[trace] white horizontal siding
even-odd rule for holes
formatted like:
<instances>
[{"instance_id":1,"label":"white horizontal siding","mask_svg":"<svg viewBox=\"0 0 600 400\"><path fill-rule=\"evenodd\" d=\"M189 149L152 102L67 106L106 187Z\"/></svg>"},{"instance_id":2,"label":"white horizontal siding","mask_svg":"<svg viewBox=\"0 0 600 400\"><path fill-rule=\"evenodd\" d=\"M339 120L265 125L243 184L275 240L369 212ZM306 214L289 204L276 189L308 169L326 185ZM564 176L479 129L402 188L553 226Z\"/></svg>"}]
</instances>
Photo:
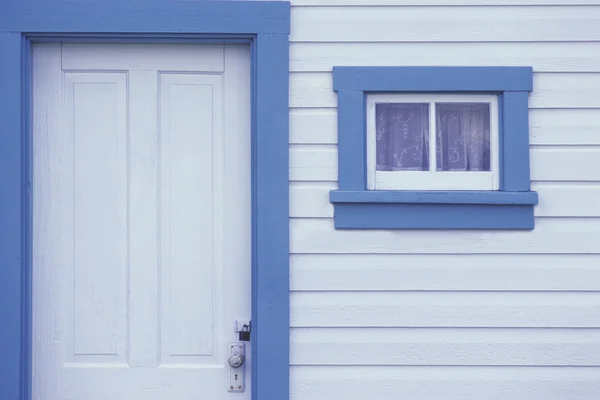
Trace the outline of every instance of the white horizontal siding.
<instances>
[{"instance_id":1,"label":"white horizontal siding","mask_svg":"<svg viewBox=\"0 0 600 400\"><path fill-rule=\"evenodd\" d=\"M518 330L502 328L494 329L472 328L455 329L443 328L344 328L297 328L292 332L291 365L331 365L442 366L446 365L471 366L600 366L600 329L522 329Z\"/></svg>"},{"instance_id":2,"label":"white horizontal siding","mask_svg":"<svg viewBox=\"0 0 600 400\"><path fill-rule=\"evenodd\" d=\"M500 42L478 43L423 43L401 42L365 43L326 43L292 43L290 49L290 70L294 72L329 72L336 65L373 66L421 66L425 65L444 66L494 66L498 65L531 66L537 73L550 72L598 72L600 68L600 42L540 42L532 43L528 42L512 43Z\"/></svg>"},{"instance_id":3,"label":"white horizontal siding","mask_svg":"<svg viewBox=\"0 0 600 400\"><path fill-rule=\"evenodd\" d=\"M291 299L291 327L401 327L406 328L425 327L462 328L467 327L490 328L600 328L600 292L570 292L564 293L546 292L394 292L376 291L378 292L293 292Z\"/></svg>"},{"instance_id":4,"label":"white horizontal siding","mask_svg":"<svg viewBox=\"0 0 600 400\"><path fill-rule=\"evenodd\" d=\"M299 7L294 9L291 18L291 31L290 40L294 42L440 42L557 41L597 41L600 36L600 7L579 6L561 7L522 6L506 7L482 6L464 7L372 7Z\"/></svg>"},{"instance_id":5,"label":"white horizontal siding","mask_svg":"<svg viewBox=\"0 0 600 400\"><path fill-rule=\"evenodd\" d=\"M426 256L410 254L401 255L395 254L308 254L302 255L296 254L291 261L291 290L295 292L313 292L412 291L466 291L470 292L491 291L600 291L600 255L582 254L575 255L513 254L477 254L463 255L431 254Z\"/></svg>"},{"instance_id":6,"label":"white horizontal siding","mask_svg":"<svg viewBox=\"0 0 600 400\"><path fill-rule=\"evenodd\" d=\"M291 336L291 400L337 399L490 400L596 400L600 398L600 200L600 0L292 0L292 25L290 51L290 96ZM438 231L432 230L376 231L334 230L329 192L337 188L337 98L332 89L332 67L345 65L362 66L533 66L534 90L530 96L529 122L532 187L540 195L534 231Z\"/></svg>"},{"instance_id":7,"label":"white horizontal siding","mask_svg":"<svg viewBox=\"0 0 600 400\"><path fill-rule=\"evenodd\" d=\"M534 73L534 89L529 98L529 108L534 109L563 108L600 108L600 98L598 94L600 90L600 72L596 73ZM294 108L337 108L337 97L333 89L333 79L331 73L320 72L322 73L290 73L290 106ZM598 24L600 28L600 18Z\"/></svg>"},{"instance_id":8,"label":"white horizontal siding","mask_svg":"<svg viewBox=\"0 0 600 400\"><path fill-rule=\"evenodd\" d=\"M505 400L509 399L546 400L597 400L600 392L600 381L598 377L598 368L590 367L531 367L431 366L427 367L377 366L296 366L291 368L291 393L290 400L314 400L333 399L356 400L396 400L400 399L423 400Z\"/></svg>"},{"instance_id":9,"label":"white horizontal siding","mask_svg":"<svg viewBox=\"0 0 600 400\"><path fill-rule=\"evenodd\" d=\"M291 234L291 254L474 254L600 254L600 218L537 218L535 229L531 231L492 231L464 230L459 231L413 230L383 231L335 230L332 219L292 219L290 223ZM427 263L427 257L423 257L423 263Z\"/></svg>"}]
</instances>

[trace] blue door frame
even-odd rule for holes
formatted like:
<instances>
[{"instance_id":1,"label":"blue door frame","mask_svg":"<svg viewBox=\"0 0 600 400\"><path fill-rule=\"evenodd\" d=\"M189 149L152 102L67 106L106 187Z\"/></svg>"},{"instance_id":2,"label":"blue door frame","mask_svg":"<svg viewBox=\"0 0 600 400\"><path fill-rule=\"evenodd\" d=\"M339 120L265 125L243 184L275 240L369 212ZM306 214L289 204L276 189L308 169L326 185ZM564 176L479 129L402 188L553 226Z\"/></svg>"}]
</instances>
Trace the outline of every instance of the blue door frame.
<instances>
[{"instance_id":1,"label":"blue door frame","mask_svg":"<svg viewBox=\"0 0 600 400\"><path fill-rule=\"evenodd\" d=\"M252 50L252 237L252 400L281 400L289 398L289 234L288 135L289 23L290 7L288 2L232 1L118 0L93 1L89 0L1 0L0 5L0 399L5 400L29 400L31 396L31 280L32 204L31 181L31 119L32 109L31 44L38 41L88 42L185 43L249 43Z\"/></svg>"}]
</instances>

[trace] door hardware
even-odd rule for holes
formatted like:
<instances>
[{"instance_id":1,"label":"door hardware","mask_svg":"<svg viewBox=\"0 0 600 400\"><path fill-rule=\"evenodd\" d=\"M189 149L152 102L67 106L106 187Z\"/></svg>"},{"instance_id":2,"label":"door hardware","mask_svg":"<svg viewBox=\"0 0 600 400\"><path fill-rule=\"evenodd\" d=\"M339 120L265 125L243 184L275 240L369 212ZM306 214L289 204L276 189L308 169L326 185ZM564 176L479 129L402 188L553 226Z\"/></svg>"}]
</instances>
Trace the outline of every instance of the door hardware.
<instances>
[{"instance_id":1,"label":"door hardware","mask_svg":"<svg viewBox=\"0 0 600 400\"><path fill-rule=\"evenodd\" d=\"M244 392L245 388L245 343L241 342L233 342L228 344L228 376L227 387L229 392L240 393Z\"/></svg>"}]
</instances>

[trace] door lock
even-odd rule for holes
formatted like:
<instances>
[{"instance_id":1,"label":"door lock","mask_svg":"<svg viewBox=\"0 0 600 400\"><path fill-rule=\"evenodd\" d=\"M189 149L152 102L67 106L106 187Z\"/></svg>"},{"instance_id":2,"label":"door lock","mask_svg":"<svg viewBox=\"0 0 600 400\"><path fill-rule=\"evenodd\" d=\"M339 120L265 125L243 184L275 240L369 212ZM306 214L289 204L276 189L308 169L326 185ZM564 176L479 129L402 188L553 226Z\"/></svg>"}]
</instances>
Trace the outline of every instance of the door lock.
<instances>
[{"instance_id":1,"label":"door lock","mask_svg":"<svg viewBox=\"0 0 600 400\"><path fill-rule=\"evenodd\" d=\"M227 387L229 392L243 393L245 389L245 342L233 342L228 344L228 376Z\"/></svg>"},{"instance_id":2,"label":"door lock","mask_svg":"<svg viewBox=\"0 0 600 400\"><path fill-rule=\"evenodd\" d=\"M239 368L243 366L245 359L244 361L244 356L240 354L231 354L228 360L228 364L233 368Z\"/></svg>"},{"instance_id":3,"label":"door lock","mask_svg":"<svg viewBox=\"0 0 600 400\"><path fill-rule=\"evenodd\" d=\"M238 321L234 321L234 332L238 334L238 340L241 342L246 342L250 341L251 329L251 321L248 322L248 324L243 324L241 329L239 329L238 325Z\"/></svg>"}]
</instances>

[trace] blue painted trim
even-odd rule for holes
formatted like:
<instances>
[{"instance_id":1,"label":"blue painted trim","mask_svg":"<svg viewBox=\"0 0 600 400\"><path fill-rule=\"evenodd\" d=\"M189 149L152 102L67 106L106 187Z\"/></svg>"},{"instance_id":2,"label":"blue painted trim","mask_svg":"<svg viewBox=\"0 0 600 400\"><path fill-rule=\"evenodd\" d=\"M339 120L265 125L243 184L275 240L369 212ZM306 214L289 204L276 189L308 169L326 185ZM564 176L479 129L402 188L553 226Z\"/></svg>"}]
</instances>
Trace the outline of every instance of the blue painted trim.
<instances>
[{"instance_id":1,"label":"blue painted trim","mask_svg":"<svg viewBox=\"0 0 600 400\"><path fill-rule=\"evenodd\" d=\"M366 190L367 173L366 166L367 161L366 156L366 151L359 151L366 148L366 123L365 112L357 112L357 110L364 110L366 106L364 92L360 91L343 91L338 94L338 126L339 132L343 132L344 140L339 140L338 147L339 185L346 190Z\"/></svg>"},{"instance_id":2,"label":"blue painted trim","mask_svg":"<svg viewBox=\"0 0 600 400\"><path fill-rule=\"evenodd\" d=\"M335 209L334 215L336 229L359 228L369 229L378 227L382 229L401 228L512 229L529 229L533 227L533 205L537 204L537 193L530 191L528 118L528 92L533 89L533 72L531 67L333 67L333 86L338 95L338 139L339 191L332 191L330 197ZM500 191L486 192L451 192L367 191L366 134L366 113L365 100L367 93L392 92L399 93L420 92L497 94L499 98L500 160ZM480 224L463 214L470 206L472 215L481 214ZM382 210L394 213L385 218Z\"/></svg>"},{"instance_id":3,"label":"blue painted trim","mask_svg":"<svg viewBox=\"0 0 600 400\"><path fill-rule=\"evenodd\" d=\"M430 204L465 204L498 205L534 205L538 203L538 196L537 192L511 192L489 191L365 191L338 191L330 191L330 201L333 203L368 203L375 204L379 203Z\"/></svg>"},{"instance_id":4,"label":"blue painted trim","mask_svg":"<svg viewBox=\"0 0 600 400\"><path fill-rule=\"evenodd\" d=\"M501 137L502 145L501 162L502 168L501 172L502 190L511 191L528 191L530 187L529 131L528 111L528 93L523 91L505 92L502 96L502 113L501 117L502 121L502 126Z\"/></svg>"},{"instance_id":5,"label":"blue painted trim","mask_svg":"<svg viewBox=\"0 0 600 400\"><path fill-rule=\"evenodd\" d=\"M534 229L534 207L530 205L440 204L426 204L384 203L380 204L366 203L344 203L335 205L334 213L335 229L489 229Z\"/></svg>"},{"instance_id":6,"label":"blue painted trim","mask_svg":"<svg viewBox=\"0 0 600 400\"><path fill-rule=\"evenodd\" d=\"M253 370L253 399L289 399L289 298L290 294L289 283L289 111L288 103L289 55L288 35L259 34L256 43L255 69L256 73L255 109L256 120L254 176L255 226L254 236L256 240L254 251L255 257L252 298L253 302L252 344Z\"/></svg>"},{"instance_id":7,"label":"blue painted trim","mask_svg":"<svg viewBox=\"0 0 600 400\"><path fill-rule=\"evenodd\" d=\"M402 91L407 92L483 92L528 91L533 90L532 67L420 67L333 67L333 86L335 91L347 90L378 92Z\"/></svg>"},{"instance_id":8,"label":"blue painted trim","mask_svg":"<svg viewBox=\"0 0 600 400\"><path fill-rule=\"evenodd\" d=\"M0 331L0 392L1 400L29 400L31 396L31 209L30 177L32 163L30 136L31 114L31 64L30 45L32 41L171 43L250 43L252 50L252 292L253 349L252 368L253 372L252 399L269 400L289 399L289 232L288 129L289 2L172 2L168 0L150 0L140 3L134 0L112 0L108 3L34 0L24 3L17 0L5 0L0 3L0 136L0 175L0 319L3 327Z\"/></svg>"},{"instance_id":9,"label":"blue painted trim","mask_svg":"<svg viewBox=\"0 0 600 400\"><path fill-rule=\"evenodd\" d=\"M22 48L21 63L25 78L21 79L22 100L21 107L22 112L21 119L22 139L21 148L22 154L21 173L23 184L21 189L22 209L21 221L22 233L21 237L22 243L22 264L29 267L21 269L21 295L22 299L21 310L21 335L22 339L21 352L21 391L26 399L31 398L32 338L32 313L30 300L32 295L32 272L31 268L32 256L32 203L30 194L33 176L31 161L33 156L32 145L32 122L33 116L32 93L32 80L25 77L32 77L32 54L31 43L25 36L21 37Z\"/></svg>"},{"instance_id":10,"label":"blue painted trim","mask_svg":"<svg viewBox=\"0 0 600 400\"><path fill-rule=\"evenodd\" d=\"M22 223L23 209L27 203L22 197L22 192L25 182L22 169L22 120L23 116L21 79L22 61L22 39L20 33L0 32L0 53L2 60L0 64L0 159L0 222L0 319L2 327L0 331L0 398L11 400L20 398L23 377L21 371L23 361L22 356L24 346L22 312L22 284L22 267L27 268L27 261L23 259L26 244L23 239L24 227Z\"/></svg>"},{"instance_id":11,"label":"blue painted trim","mask_svg":"<svg viewBox=\"0 0 600 400\"><path fill-rule=\"evenodd\" d=\"M2 0L0 7L0 25L6 31L34 33L135 33L205 33L226 34L289 33L289 2L254 1L191 1L146 0L142 3L131 0L76 1L66 0L55 0L51 2L39 0L28 1L12 0Z\"/></svg>"}]
</instances>

